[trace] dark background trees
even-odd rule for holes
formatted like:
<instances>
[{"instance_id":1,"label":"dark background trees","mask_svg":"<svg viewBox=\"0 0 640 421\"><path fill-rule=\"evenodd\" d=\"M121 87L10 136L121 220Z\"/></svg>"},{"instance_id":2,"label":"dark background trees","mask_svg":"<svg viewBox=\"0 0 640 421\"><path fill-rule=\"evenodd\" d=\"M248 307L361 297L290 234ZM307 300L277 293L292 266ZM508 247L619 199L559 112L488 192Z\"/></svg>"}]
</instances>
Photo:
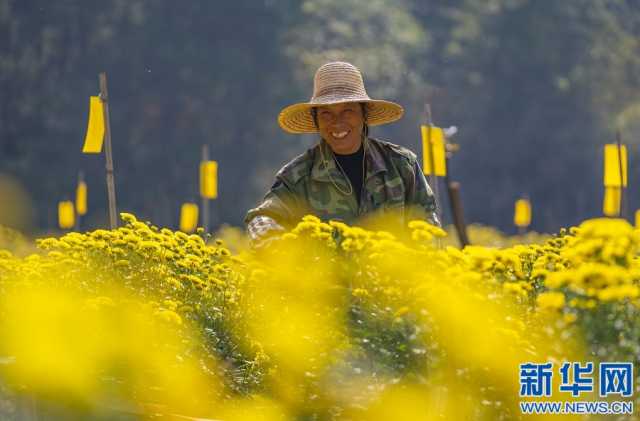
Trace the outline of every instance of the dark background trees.
<instances>
[{"instance_id":1,"label":"dark background trees","mask_svg":"<svg viewBox=\"0 0 640 421\"><path fill-rule=\"evenodd\" d=\"M269 186L277 169L316 140L313 136L288 136L277 127L276 117L281 107L310 97L314 70L328 59L345 59L361 67L371 96L394 99L406 107L406 118L395 124L373 129L371 134L417 150L425 101L431 104L436 125L458 125L461 150L450 163L453 176L461 182L467 220L510 229L513 203L522 193L530 195L534 209L533 229L551 231L601 213L601 144L612 140L618 128L631 146L629 211L640 206L632 191L638 177L636 139L639 132L640 9L636 2L617 0L545 2L526 0L387 1L383 0L304 0L154 2L145 0L80 1L0 0L0 172L18 179L35 203L34 232L55 227L57 200L73 195L77 171L84 170L89 187L89 213L84 227L106 225L103 157L80 155L88 111L88 96L97 94L97 73L108 72L119 210L131 211L160 225L176 226L180 202L197 198L197 167L202 143L207 143L220 166L220 198L213 204L216 223L240 224L247 208L255 204Z\"/></svg>"}]
</instances>

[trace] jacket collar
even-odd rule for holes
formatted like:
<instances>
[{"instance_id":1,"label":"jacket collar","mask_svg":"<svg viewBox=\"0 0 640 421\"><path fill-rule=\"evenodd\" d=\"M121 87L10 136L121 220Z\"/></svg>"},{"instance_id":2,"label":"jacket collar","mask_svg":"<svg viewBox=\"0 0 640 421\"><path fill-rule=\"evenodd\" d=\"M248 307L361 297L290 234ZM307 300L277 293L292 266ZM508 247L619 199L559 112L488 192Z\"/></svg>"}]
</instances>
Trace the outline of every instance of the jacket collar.
<instances>
[{"instance_id":1,"label":"jacket collar","mask_svg":"<svg viewBox=\"0 0 640 421\"><path fill-rule=\"evenodd\" d=\"M330 182L332 178L342 188L348 189L348 182L336 164L334 154L330 147L324 139L321 139L319 143L316 147L317 150L311 172L311 178L316 181L325 182ZM366 145L365 150L365 181L378 173L387 171L384 159L377 141L371 138L365 138Z\"/></svg>"}]
</instances>

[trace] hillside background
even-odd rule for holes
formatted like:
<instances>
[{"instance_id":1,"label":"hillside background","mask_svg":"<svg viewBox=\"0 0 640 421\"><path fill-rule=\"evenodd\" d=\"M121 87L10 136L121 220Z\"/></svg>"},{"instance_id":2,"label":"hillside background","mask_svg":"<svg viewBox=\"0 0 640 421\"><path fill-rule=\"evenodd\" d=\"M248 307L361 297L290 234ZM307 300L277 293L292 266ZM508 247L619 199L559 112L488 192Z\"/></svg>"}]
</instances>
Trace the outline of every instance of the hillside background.
<instances>
[{"instance_id":1,"label":"hillside background","mask_svg":"<svg viewBox=\"0 0 640 421\"><path fill-rule=\"evenodd\" d=\"M34 205L18 228L34 234L56 228L58 200L73 197L78 171L83 171L89 187L89 212L82 229L107 226L104 156L81 155L88 114L88 97L98 93L98 73L105 70L108 76L118 207L161 226L176 227L181 202L197 199L200 146L209 144L211 157L219 162L219 199L213 203L213 225L240 225L247 209L255 205L271 184L276 170L314 143L316 137L288 135L277 126L276 116L284 106L310 98L314 70L327 60L344 59L361 67L370 96L397 101L405 107L405 117L397 123L372 129L372 135L420 151L419 125L425 121L424 104L430 102L435 125L460 128L454 140L462 147L450 163L451 176L460 182L466 219L512 232L513 201L528 194L533 205L533 229L550 232L602 213L602 144L614 141L616 129L629 146L630 163L627 217L640 206L635 184L640 177L638 141L640 127L640 3L629 0L574 0L558 2L526 0L315 0L155 1L135 0L85 1L0 0L0 176L20 184ZM0 200L0 208L15 199L5 191Z\"/></svg>"}]
</instances>

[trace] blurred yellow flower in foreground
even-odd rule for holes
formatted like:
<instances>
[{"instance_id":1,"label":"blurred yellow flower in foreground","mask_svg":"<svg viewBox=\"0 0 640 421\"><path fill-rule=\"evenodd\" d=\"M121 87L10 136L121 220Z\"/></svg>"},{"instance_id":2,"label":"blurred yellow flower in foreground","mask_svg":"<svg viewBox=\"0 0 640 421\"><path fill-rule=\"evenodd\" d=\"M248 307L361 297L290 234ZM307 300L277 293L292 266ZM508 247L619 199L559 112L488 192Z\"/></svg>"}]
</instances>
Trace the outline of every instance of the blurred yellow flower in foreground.
<instances>
[{"instance_id":1,"label":"blurred yellow flower in foreground","mask_svg":"<svg viewBox=\"0 0 640 421\"><path fill-rule=\"evenodd\" d=\"M105 419L104 404L127 407L144 419L158 414L180 414L228 420L359 419L508 419L518 412L518 364L528 361L583 361L586 355L615 355L628 360L639 307L640 268L638 232L623 221L597 219L545 238L543 244L518 244L503 248L438 246L446 232L419 220L400 228L380 220L367 228L306 216L294 229L262 249L252 250L204 237L152 226L124 213L125 227L37 240L40 253L21 258L8 251L0 251L0 354L14 359L1 367L3 379L15 393L26 389L40 401L72 405L67 418L81 418L95 414Z\"/></svg>"}]
</instances>

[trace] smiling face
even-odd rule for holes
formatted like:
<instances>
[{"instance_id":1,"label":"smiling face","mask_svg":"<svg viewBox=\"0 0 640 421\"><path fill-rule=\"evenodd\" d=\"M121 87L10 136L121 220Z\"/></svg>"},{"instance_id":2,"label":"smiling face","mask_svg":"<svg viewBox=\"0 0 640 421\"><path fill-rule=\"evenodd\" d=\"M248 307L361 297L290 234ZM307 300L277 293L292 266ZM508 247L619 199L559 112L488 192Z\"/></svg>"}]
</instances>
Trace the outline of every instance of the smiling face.
<instances>
[{"instance_id":1,"label":"smiling face","mask_svg":"<svg viewBox=\"0 0 640 421\"><path fill-rule=\"evenodd\" d=\"M349 154L357 152L362 142L362 134L364 122L364 118L360 104L355 102L350 102L317 107L317 118L319 131L323 139L325 139L335 154Z\"/></svg>"}]
</instances>

